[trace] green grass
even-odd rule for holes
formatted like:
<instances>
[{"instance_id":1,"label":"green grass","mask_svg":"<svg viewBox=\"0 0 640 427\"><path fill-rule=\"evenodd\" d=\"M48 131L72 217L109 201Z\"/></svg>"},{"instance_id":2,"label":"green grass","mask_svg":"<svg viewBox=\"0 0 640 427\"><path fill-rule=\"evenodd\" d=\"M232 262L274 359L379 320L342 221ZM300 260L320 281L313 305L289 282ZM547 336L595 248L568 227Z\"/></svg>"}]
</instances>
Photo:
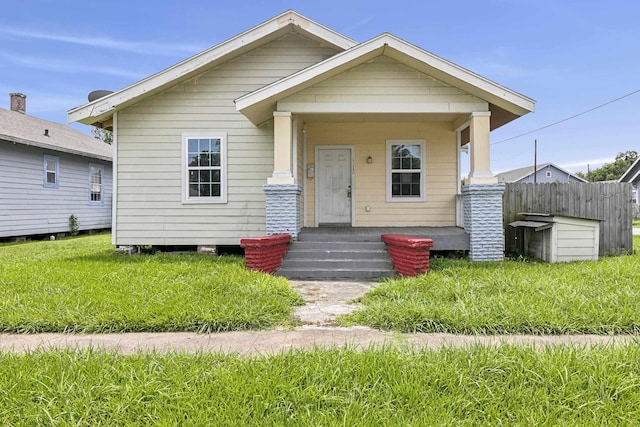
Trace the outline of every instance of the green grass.
<instances>
[{"instance_id":1,"label":"green grass","mask_svg":"<svg viewBox=\"0 0 640 427\"><path fill-rule=\"evenodd\" d=\"M395 425L524 425L637 425L640 418L640 345L619 346L532 348L505 346L492 347L474 346L466 349L414 350L385 347L360 351L345 349L294 351L273 357L253 358L215 354L140 354L125 356L103 351L56 351L21 354L0 353L0 425L22 426L41 425L289 425L313 426L346 425L380 426Z\"/></svg>"},{"instance_id":2,"label":"green grass","mask_svg":"<svg viewBox=\"0 0 640 427\"><path fill-rule=\"evenodd\" d=\"M478 263L465 260L433 259L430 273L416 277L386 281L360 299L366 308L340 319L344 325L363 324L382 329L412 332L440 332L482 334L525 333L538 334L591 333L599 334L640 333L640 255L638 248L640 237L635 235L636 254L627 256L607 257L595 262L581 262L565 264L553 264L512 260L499 263Z\"/></svg>"},{"instance_id":3,"label":"green grass","mask_svg":"<svg viewBox=\"0 0 640 427\"><path fill-rule=\"evenodd\" d=\"M266 328L289 321L292 306L302 303L301 299L290 287L286 280L255 272L245 270L243 259L239 257L214 257L198 254L163 254L132 256L115 254L108 234L61 240L0 245L0 332L34 333L39 332L96 332L100 333L142 331L191 331L206 332Z\"/></svg>"},{"instance_id":4,"label":"green grass","mask_svg":"<svg viewBox=\"0 0 640 427\"><path fill-rule=\"evenodd\" d=\"M640 227L640 219L633 219L632 225L634 226L632 227Z\"/></svg>"}]
</instances>

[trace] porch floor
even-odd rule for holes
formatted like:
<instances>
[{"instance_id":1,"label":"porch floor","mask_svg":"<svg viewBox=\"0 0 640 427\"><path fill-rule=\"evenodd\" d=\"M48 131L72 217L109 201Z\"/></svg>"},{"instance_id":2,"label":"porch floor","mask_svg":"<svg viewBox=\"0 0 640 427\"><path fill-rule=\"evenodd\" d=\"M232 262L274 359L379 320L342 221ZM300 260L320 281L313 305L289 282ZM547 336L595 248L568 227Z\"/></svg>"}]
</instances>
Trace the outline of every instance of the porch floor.
<instances>
[{"instance_id":1,"label":"porch floor","mask_svg":"<svg viewBox=\"0 0 640 427\"><path fill-rule=\"evenodd\" d=\"M383 234L399 234L414 237L428 238L433 240L434 245L431 251L469 251L469 235L462 228L456 227L332 227L325 226L316 228L303 228L298 235L298 241L324 241L329 238L334 241L339 241L342 239L353 242L381 242L380 236Z\"/></svg>"}]
</instances>

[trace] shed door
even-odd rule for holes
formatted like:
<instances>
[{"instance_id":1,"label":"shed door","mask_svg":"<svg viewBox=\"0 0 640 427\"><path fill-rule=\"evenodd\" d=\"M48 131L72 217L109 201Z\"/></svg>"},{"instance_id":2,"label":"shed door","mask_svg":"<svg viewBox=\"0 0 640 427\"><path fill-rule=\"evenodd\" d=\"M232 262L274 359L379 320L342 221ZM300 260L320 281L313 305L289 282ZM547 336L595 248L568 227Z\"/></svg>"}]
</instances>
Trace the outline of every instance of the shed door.
<instances>
[{"instance_id":1,"label":"shed door","mask_svg":"<svg viewBox=\"0 0 640 427\"><path fill-rule=\"evenodd\" d=\"M322 148L318 150L317 167L317 204L316 211L319 225L351 226L352 222L351 209L352 192L351 171L351 150L347 148Z\"/></svg>"}]
</instances>

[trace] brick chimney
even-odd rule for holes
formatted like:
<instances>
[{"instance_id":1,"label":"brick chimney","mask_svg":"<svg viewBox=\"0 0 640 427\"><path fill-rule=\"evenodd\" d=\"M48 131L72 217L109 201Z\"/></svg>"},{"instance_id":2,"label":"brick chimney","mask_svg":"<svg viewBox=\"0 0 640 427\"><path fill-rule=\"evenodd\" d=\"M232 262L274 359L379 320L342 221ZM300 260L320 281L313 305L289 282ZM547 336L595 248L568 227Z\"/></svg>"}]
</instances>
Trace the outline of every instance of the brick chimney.
<instances>
[{"instance_id":1,"label":"brick chimney","mask_svg":"<svg viewBox=\"0 0 640 427\"><path fill-rule=\"evenodd\" d=\"M26 95L21 93L10 93L10 110L18 112L24 114L26 113Z\"/></svg>"}]
</instances>

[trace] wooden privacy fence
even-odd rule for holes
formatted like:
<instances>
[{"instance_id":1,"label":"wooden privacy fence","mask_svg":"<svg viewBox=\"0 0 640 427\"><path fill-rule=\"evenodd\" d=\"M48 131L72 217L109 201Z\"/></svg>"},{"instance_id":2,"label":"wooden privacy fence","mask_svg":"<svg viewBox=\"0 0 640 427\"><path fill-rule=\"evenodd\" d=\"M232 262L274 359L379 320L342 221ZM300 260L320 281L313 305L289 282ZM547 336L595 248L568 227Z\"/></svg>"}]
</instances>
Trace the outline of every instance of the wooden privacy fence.
<instances>
[{"instance_id":1,"label":"wooden privacy fence","mask_svg":"<svg viewBox=\"0 0 640 427\"><path fill-rule=\"evenodd\" d=\"M505 250L507 254L523 254L523 230L507 225L518 219L517 213L532 212L600 220L600 241L599 256L626 254L632 252L632 188L630 183L600 182L596 183L546 183L542 184L520 183L506 183L503 201L505 236Z\"/></svg>"}]
</instances>

